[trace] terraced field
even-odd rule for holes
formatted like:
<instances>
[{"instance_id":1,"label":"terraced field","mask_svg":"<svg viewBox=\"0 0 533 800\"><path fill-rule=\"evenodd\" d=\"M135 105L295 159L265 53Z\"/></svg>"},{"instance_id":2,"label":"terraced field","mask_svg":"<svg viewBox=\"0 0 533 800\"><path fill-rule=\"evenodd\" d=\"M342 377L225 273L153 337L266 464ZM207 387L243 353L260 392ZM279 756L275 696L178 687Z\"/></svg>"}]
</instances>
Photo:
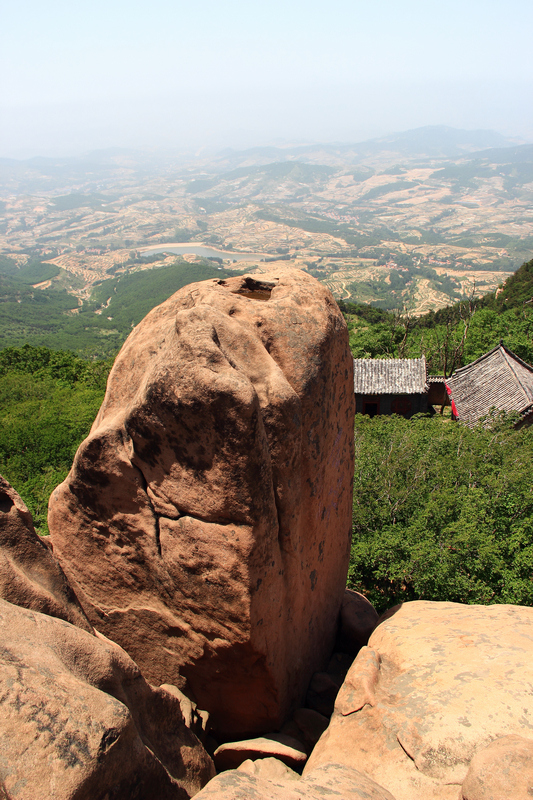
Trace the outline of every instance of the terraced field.
<instances>
[{"instance_id":1,"label":"terraced field","mask_svg":"<svg viewBox=\"0 0 533 800\"><path fill-rule=\"evenodd\" d=\"M95 285L111 276L170 264L174 257L164 255L165 242L200 242L226 252L225 265L232 264L232 251L268 254L266 260L306 269L328 285L337 297L364 301L417 314L471 294L491 291L533 253L533 145L509 146L468 153L463 146L453 153L441 146L441 154L406 148L406 133L382 145L377 141L348 147L322 146L279 150L273 163L271 147L266 158L260 150L177 165L170 158L143 168L141 156L118 157L88 168L59 165L10 164L9 180L0 173L0 253L21 259L39 257L60 268L47 287L60 286L81 299L88 299ZM139 258L144 247L161 246L161 257L146 262ZM248 269L263 270L266 264L251 255ZM443 139L443 131L431 133Z\"/></svg>"}]
</instances>

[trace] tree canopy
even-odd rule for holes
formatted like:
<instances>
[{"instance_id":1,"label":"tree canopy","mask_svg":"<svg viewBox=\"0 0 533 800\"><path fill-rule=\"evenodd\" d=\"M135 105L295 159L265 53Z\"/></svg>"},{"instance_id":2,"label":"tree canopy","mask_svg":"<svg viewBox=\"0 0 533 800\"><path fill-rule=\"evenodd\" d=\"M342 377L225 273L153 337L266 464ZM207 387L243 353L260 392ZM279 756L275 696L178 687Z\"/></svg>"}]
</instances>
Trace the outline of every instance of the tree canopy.
<instances>
[{"instance_id":1,"label":"tree canopy","mask_svg":"<svg viewBox=\"0 0 533 800\"><path fill-rule=\"evenodd\" d=\"M428 418L421 415L410 420L395 416L368 417L356 414L355 437L356 445L352 552L348 585L362 592L381 610L400 602L417 599L442 600L470 603L504 603L533 604L533 484L530 477L533 460L533 427L516 430L507 416L497 416L473 429L440 417Z\"/></svg>"}]
</instances>

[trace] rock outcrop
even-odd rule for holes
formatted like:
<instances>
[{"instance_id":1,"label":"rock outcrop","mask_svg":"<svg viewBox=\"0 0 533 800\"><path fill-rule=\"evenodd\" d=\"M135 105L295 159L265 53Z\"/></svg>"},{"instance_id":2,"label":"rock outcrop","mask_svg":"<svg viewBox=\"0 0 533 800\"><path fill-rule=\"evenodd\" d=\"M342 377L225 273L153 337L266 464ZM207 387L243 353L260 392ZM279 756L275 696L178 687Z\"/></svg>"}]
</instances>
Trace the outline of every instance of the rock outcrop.
<instances>
[{"instance_id":1,"label":"rock outcrop","mask_svg":"<svg viewBox=\"0 0 533 800\"><path fill-rule=\"evenodd\" d=\"M127 649L152 683L169 682L182 688L186 677L200 706L208 710L217 733L227 738L278 729L290 711L301 704L311 674L324 668L332 648L348 565L352 499L354 407L352 365L345 323L328 290L307 274L291 269L188 285L150 313L127 339L110 374L106 396L90 434L79 450L68 479L51 495L49 521L53 546L93 626Z\"/></svg>"},{"instance_id":2,"label":"rock outcrop","mask_svg":"<svg viewBox=\"0 0 533 800\"><path fill-rule=\"evenodd\" d=\"M477 606L419 601L404 604L386 613L355 660L338 695L331 723L317 744L304 769L304 776L312 776L317 768L332 761L362 770L401 800L457 800L474 754L498 737L526 737L530 736L533 717L533 635L533 608L507 605ZM486 774L487 760L479 756L465 789L468 800L500 799L500 794L479 794L480 775ZM523 746L507 756L514 770L528 748Z\"/></svg>"},{"instance_id":3,"label":"rock outcrop","mask_svg":"<svg viewBox=\"0 0 533 800\"><path fill-rule=\"evenodd\" d=\"M280 733L248 740L233 742L221 745L214 753L214 762L218 771L222 771L236 768L247 760L259 760L265 758L272 757L282 762L291 769L301 771L307 758L307 754L299 741L285 734Z\"/></svg>"},{"instance_id":4,"label":"rock outcrop","mask_svg":"<svg viewBox=\"0 0 533 800\"><path fill-rule=\"evenodd\" d=\"M147 800L185 800L198 792L214 774L213 763L198 740L184 725L178 699L161 689L154 689L146 683L135 664L121 648L100 636L95 636L64 621L0 600L0 683L2 690L0 697L0 796L16 800L51 798L55 800L101 800L105 798Z\"/></svg>"},{"instance_id":5,"label":"rock outcrop","mask_svg":"<svg viewBox=\"0 0 533 800\"><path fill-rule=\"evenodd\" d=\"M16 800L34 800L40 798L95 800L102 798L149 800L156 794L162 800L185 800L197 792L214 774L214 765L195 735L186 726L181 706L187 701L174 686L155 688L148 685L135 664L123 649L93 631L52 552L35 532L31 516L17 492L0 477L0 718L0 796ZM191 723L196 722L191 708Z\"/></svg>"},{"instance_id":6,"label":"rock outcrop","mask_svg":"<svg viewBox=\"0 0 533 800\"><path fill-rule=\"evenodd\" d=\"M0 476L0 597L19 606L41 612L67 621L88 631L92 629L74 593L57 561L43 540L36 534L30 512L19 495L7 481Z\"/></svg>"}]
</instances>

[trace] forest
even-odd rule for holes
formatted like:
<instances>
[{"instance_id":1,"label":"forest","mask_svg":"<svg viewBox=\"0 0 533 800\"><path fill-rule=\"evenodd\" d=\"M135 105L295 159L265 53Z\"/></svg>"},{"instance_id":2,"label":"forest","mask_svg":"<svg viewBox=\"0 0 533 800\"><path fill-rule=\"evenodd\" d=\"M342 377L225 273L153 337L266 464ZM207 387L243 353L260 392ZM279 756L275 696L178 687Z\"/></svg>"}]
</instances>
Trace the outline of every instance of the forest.
<instances>
[{"instance_id":1,"label":"forest","mask_svg":"<svg viewBox=\"0 0 533 800\"><path fill-rule=\"evenodd\" d=\"M104 358L115 356L133 327L153 308L183 286L192 282L231 275L236 272L221 269L206 258L193 265L179 258L172 264L154 269L139 269L123 275L115 275L113 267L109 278L94 286L89 298L79 302L76 297L61 286L35 289L32 284L52 278L62 270L36 258L31 259L20 269L11 258L0 256L0 349L28 344L72 351L89 358ZM129 266L147 265L154 261L153 257L127 261Z\"/></svg>"},{"instance_id":2,"label":"forest","mask_svg":"<svg viewBox=\"0 0 533 800\"><path fill-rule=\"evenodd\" d=\"M452 601L466 603L506 603L533 605L533 494L531 476L533 457L533 427L516 430L512 425L512 416L497 415L473 428L436 415L433 419L420 415L409 420L399 417L355 415L355 466L352 552L348 586L365 594L380 612L402 601L419 599Z\"/></svg>"},{"instance_id":3,"label":"forest","mask_svg":"<svg viewBox=\"0 0 533 800\"><path fill-rule=\"evenodd\" d=\"M533 427L514 429L512 416L490 415L473 429L437 414L411 418L355 416L356 467L355 471L352 555L347 585L366 594L380 611L402 600L427 599L475 603L510 603L533 604L533 486L530 477L533 454ZM79 443L87 435L105 393L106 379L115 355L89 359L66 349L15 343L0 350L0 473L15 487L30 508L39 533L47 534L46 511L50 492L66 476ZM528 363L533 363L533 260L515 272L498 292L475 300L465 301L415 319L361 304L339 303L348 323L353 356L381 358L426 356L432 374L448 374L493 348L502 337L506 345ZM102 285L102 300L111 286L118 313L121 290L112 278L108 287ZM124 291L125 300L131 303L139 293Z\"/></svg>"}]
</instances>

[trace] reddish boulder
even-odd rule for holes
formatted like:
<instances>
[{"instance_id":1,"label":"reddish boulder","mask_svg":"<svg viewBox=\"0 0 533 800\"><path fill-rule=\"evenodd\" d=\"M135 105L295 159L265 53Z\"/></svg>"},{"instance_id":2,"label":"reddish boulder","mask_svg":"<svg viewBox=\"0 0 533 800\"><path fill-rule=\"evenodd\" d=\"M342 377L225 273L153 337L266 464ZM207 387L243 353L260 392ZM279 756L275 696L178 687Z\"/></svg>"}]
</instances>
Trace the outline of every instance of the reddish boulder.
<instances>
[{"instance_id":1,"label":"reddish boulder","mask_svg":"<svg viewBox=\"0 0 533 800\"><path fill-rule=\"evenodd\" d=\"M101 800L105 798L147 800L185 800L198 792L214 774L213 763L197 739L184 725L178 699L161 689L154 689L146 683L135 664L120 647L100 636L95 636L68 623L0 600L0 682L2 689L0 696L0 796L16 800L51 798L55 800Z\"/></svg>"},{"instance_id":2,"label":"reddish boulder","mask_svg":"<svg viewBox=\"0 0 533 800\"><path fill-rule=\"evenodd\" d=\"M305 745L308 753L310 753L323 733L327 728L329 723L329 719L310 708L300 708L295 711L293 715L292 720L299 730L299 735L296 737L301 739Z\"/></svg>"},{"instance_id":3,"label":"reddish boulder","mask_svg":"<svg viewBox=\"0 0 533 800\"><path fill-rule=\"evenodd\" d=\"M417 601L394 608L381 618L366 647L359 652L336 699L335 711L329 726L315 747L304 769L304 777L321 765L333 761L360 769L393 793L398 800L457 800L474 753L497 737L529 734L533 717L533 639L533 608L507 605L479 606Z\"/></svg>"},{"instance_id":4,"label":"reddish boulder","mask_svg":"<svg viewBox=\"0 0 533 800\"><path fill-rule=\"evenodd\" d=\"M306 696L306 706L323 716L329 718L333 712L336 697L343 682L338 677L327 672L318 672L313 675L310 682Z\"/></svg>"},{"instance_id":5,"label":"reddish boulder","mask_svg":"<svg viewBox=\"0 0 533 800\"><path fill-rule=\"evenodd\" d=\"M0 597L19 606L41 612L62 619L89 631L92 629L80 605L61 568L48 547L35 531L31 514L21 498L8 482L0 476Z\"/></svg>"},{"instance_id":6,"label":"reddish boulder","mask_svg":"<svg viewBox=\"0 0 533 800\"><path fill-rule=\"evenodd\" d=\"M467 775L461 789L461 800L521 800L530 800L533 795L533 739L510 735L496 739L484 748L476 752L470 764Z\"/></svg>"},{"instance_id":7,"label":"reddish boulder","mask_svg":"<svg viewBox=\"0 0 533 800\"><path fill-rule=\"evenodd\" d=\"M237 770L268 781L281 781L285 782L292 781L299 781L300 775L278 759L271 757L267 757L254 760L248 759L242 762L237 768Z\"/></svg>"},{"instance_id":8,"label":"reddish boulder","mask_svg":"<svg viewBox=\"0 0 533 800\"><path fill-rule=\"evenodd\" d=\"M339 631L337 643L337 649L345 653L356 655L360 648L367 645L369 638L377 624L379 615L368 599L358 592L346 588L341 608Z\"/></svg>"},{"instance_id":9,"label":"reddish boulder","mask_svg":"<svg viewBox=\"0 0 533 800\"><path fill-rule=\"evenodd\" d=\"M186 677L200 706L209 711L216 731L227 738L278 729L292 708L299 706L312 673L324 667L332 647L348 566L352 500L354 403L351 360L346 325L329 291L307 274L291 269L188 285L150 313L127 339L110 374L106 396L90 435L80 448L68 478L51 495L49 521L53 546L93 625L128 650L150 682L182 685Z\"/></svg>"},{"instance_id":10,"label":"reddish boulder","mask_svg":"<svg viewBox=\"0 0 533 800\"><path fill-rule=\"evenodd\" d=\"M199 709L195 703L175 686L167 684L163 684L159 689L169 693L178 699L184 723L200 740L204 744L208 734L209 726L209 715L206 711Z\"/></svg>"}]
</instances>

